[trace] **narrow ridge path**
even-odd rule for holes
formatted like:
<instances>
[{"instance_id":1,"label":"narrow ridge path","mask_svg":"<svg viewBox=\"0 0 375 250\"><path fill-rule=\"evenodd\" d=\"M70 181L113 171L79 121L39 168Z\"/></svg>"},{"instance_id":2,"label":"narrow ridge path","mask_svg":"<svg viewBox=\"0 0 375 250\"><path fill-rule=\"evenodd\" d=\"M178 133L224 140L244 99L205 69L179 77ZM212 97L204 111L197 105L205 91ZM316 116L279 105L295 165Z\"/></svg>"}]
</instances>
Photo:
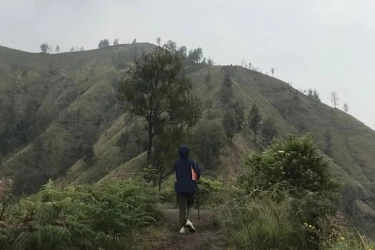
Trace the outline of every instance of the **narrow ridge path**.
<instances>
[{"instance_id":1,"label":"narrow ridge path","mask_svg":"<svg viewBox=\"0 0 375 250\"><path fill-rule=\"evenodd\" d=\"M168 237L166 242L165 242L156 249L161 250L224 250L228 249L220 233L218 228L214 224L214 220L212 215L212 211L208 210L201 210L200 215L201 219L198 220L197 210L195 210L192 218L194 226L198 231L194 233L180 234L179 231L178 213L178 209L165 209L164 216L164 225L167 230Z\"/></svg>"}]
</instances>

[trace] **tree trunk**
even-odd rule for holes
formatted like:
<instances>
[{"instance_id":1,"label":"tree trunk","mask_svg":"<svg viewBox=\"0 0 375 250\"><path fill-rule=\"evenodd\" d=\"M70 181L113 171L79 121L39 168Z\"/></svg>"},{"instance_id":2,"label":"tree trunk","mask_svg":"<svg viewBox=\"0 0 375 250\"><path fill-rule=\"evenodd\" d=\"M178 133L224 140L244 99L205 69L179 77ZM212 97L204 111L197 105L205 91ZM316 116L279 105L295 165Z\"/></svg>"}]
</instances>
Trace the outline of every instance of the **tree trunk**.
<instances>
[{"instance_id":1,"label":"tree trunk","mask_svg":"<svg viewBox=\"0 0 375 250\"><path fill-rule=\"evenodd\" d=\"M6 204L4 204L6 203L2 204L2 207L0 215L0 222L2 220L4 212L5 212L5 208Z\"/></svg>"},{"instance_id":2,"label":"tree trunk","mask_svg":"<svg viewBox=\"0 0 375 250\"><path fill-rule=\"evenodd\" d=\"M148 137L147 154L147 159L150 160L151 158L152 151L153 137L153 125L150 121L149 123L148 130Z\"/></svg>"},{"instance_id":3,"label":"tree trunk","mask_svg":"<svg viewBox=\"0 0 375 250\"><path fill-rule=\"evenodd\" d=\"M257 134L255 130L254 132L254 142L256 145L257 141Z\"/></svg>"},{"instance_id":4,"label":"tree trunk","mask_svg":"<svg viewBox=\"0 0 375 250\"><path fill-rule=\"evenodd\" d=\"M159 180L159 191L161 191L161 187L163 176L163 172L165 171L163 170L160 171Z\"/></svg>"}]
</instances>

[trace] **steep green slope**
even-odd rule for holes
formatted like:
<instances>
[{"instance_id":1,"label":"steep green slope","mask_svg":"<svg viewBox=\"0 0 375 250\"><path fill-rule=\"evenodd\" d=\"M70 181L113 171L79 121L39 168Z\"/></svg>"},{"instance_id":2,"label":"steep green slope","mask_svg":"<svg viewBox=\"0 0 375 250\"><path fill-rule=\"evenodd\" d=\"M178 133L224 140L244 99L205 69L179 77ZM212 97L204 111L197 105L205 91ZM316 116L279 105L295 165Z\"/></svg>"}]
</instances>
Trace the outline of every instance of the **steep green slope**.
<instances>
[{"instance_id":1,"label":"steep green slope","mask_svg":"<svg viewBox=\"0 0 375 250\"><path fill-rule=\"evenodd\" d=\"M33 192L50 177L56 178L62 175L79 159L85 154L85 149L90 147L97 141L97 136L111 124L122 113L117 104L116 91L119 80L123 74L128 63L141 53L151 51L154 46L149 44L134 44L77 53L68 53L56 55L40 54L32 54L0 48L1 55L0 60L1 67L0 118L0 148L4 161L1 166L1 173L15 180L17 192ZM15 63L20 59L19 66ZM120 65L122 70L117 70Z\"/></svg>"},{"instance_id":2,"label":"steep green slope","mask_svg":"<svg viewBox=\"0 0 375 250\"><path fill-rule=\"evenodd\" d=\"M90 183L114 177L126 176L141 170L146 164L144 154L134 158L134 152L124 155L117 146L117 141L128 126L134 123L134 118L124 114L116 98L118 82L124 75L127 65L142 52L149 52L155 47L150 44L131 44L97 50L54 55L42 54L32 54L0 47L0 149L2 156L0 174L16 180L18 192L32 192L49 178L55 178L60 186ZM191 78L196 95L205 103L212 99L213 106L209 112L219 120L223 112L219 96L225 74L229 72L233 84L234 98L243 104L246 116L252 105L256 104L264 117L271 117L275 122L280 136L291 134L311 133L324 155L327 147L325 134L329 131L332 136L330 155L332 159L332 168L336 175L346 183L341 202L342 209L355 225L364 228L370 232L375 232L375 212L372 208L375 202L371 195L375 187L375 132L346 113L331 108L306 96L280 80L241 67L197 65L186 68L187 75ZM221 178L231 176L241 171L242 156L252 150L259 151L260 148L252 143L252 134L246 130L235 136L233 146L226 149L217 168L209 173ZM205 84L205 76L209 70L212 77L212 85L209 89ZM93 162L84 161L91 147L95 155ZM204 110L205 117L209 110Z\"/></svg>"}]
</instances>

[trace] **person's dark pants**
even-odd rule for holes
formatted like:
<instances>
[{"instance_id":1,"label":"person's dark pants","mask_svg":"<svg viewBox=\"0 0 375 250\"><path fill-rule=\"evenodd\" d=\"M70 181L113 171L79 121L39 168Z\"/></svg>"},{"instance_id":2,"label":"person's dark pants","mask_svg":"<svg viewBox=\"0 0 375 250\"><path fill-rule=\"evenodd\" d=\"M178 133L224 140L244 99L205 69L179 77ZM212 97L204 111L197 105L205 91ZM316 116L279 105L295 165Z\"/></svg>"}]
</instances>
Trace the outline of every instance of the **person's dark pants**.
<instances>
[{"instance_id":1,"label":"person's dark pants","mask_svg":"<svg viewBox=\"0 0 375 250\"><path fill-rule=\"evenodd\" d=\"M194 201L194 194L184 193L177 193L177 196L179 208L179 220L181 227L185 226L187 219L191 219L190 217L193 209Z\"/></svg>"}]
</instances>

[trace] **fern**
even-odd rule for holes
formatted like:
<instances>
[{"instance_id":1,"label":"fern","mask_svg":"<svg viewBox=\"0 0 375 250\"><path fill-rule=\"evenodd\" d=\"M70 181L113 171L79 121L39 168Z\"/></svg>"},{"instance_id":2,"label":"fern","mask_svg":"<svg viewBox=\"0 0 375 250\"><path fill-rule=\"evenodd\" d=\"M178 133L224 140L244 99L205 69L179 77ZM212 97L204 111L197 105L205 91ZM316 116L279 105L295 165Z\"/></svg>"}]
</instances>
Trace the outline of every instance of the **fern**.
<instances>
[{"instance_id":1,"label":"fern","mask_svg":"<svg viewBox=\"0 0 375 250\"><path fill-rule=\"evenodd\" d=\"M53 250L74 248L83 249L130 249L133 235L135 231L156 221L154 217L156 213L154 206L159 197L146 186L138 182L120 180L122 181L111 181L104 184L89 186L83 186L57 191L52 181L43 186L39 193L23 199L19 203L19 207L18 225L18 233L13 233L18 236L6 241L8 245L12 243L14 249Z\"/></svg>"},{"instance_id":2,"label":"fern","mask_svg":"<svg viewBox=\"0 0 375 250\"><path fill-rule=\"evenodd\" d=\"M30 233L26 232L22 232L17 238L15 241L14 246L14 250L26 250L29 245L30 237Z\"/></svg>"},{"instance_id":3,"label":"fern","mask_svg":"<svg viewBox=\"0 0 375 250\"><path fill-rule=\"evenodd\" d=\"M44 225L50 222L53 218L55 212L54 210L53 203L49 202L45 202L47 203L38 203L37 205L36 212L36 216L35 223L38 225Z\"/></svg>"}]
</instances>

